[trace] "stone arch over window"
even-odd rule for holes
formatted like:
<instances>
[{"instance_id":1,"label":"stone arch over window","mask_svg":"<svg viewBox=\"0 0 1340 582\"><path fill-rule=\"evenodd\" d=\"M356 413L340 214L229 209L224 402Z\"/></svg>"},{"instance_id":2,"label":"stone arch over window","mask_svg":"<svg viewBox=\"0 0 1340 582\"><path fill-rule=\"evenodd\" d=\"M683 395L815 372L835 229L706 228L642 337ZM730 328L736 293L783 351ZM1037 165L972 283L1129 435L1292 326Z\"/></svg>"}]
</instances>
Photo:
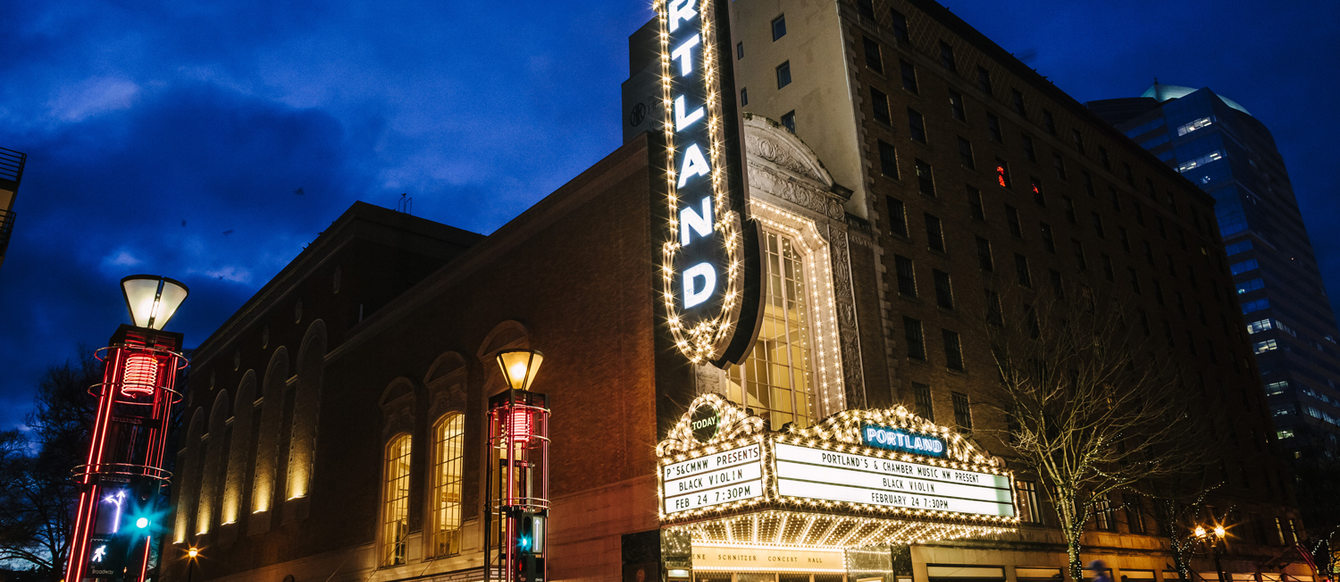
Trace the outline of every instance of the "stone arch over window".
<instances>
[{"instance_id":1,"label":"stone arch over window","mask_svg":"<svg viewBox=\"0 0 1340 582\"><path fill-rule=\"evenodd\" d=\"M464 410L468 375L467 360L458 352L453 351L444 353L434 360L424 378L424 383L428 399L428 418L436 419L449 410Z\"/></svg>"},{"instance_id":2,"label":"stone arch over window","mask_svg":"<svg viewBox=\"0 0 1340 582\"><path fill-rule=\"evenodd\" d=\"M257 514L268 512L272 509L275 493L276 473L278 466L278 447L284 413L285 388L289 372L289 358L287 349L281 345L273 353L262 380L262 391L260 413L260 425L258 430L251 503L251 513ZM259 517L252 520L253 531L263 531L268 529L269 519Z\"/></svg>"},{"instance_id":3,"label":"stone arch over window","mask_svg":"<svg viewBox=\"0 0 1340 582\"><path fill-rule=\"evenodd\" d=\"M253 456L255 431L253 426L255 419L254 409L256 398L256 375L254 370L248 369L239 383L233 403L233 421L230 432L230 439L219 520L221 526L236 523L240 517L243 505L244 485L248 482L250 465Z\"/></svg>"},{"instance_id":4,"label":"stone arch over window","mask_svg":"<svg viewBox=\"0 0 1340 582\"><path fill-rule=\"evenodd\" d=\"M391 381L383 391L379 401L382 417L383 437L400 432L413 433L415 425L415 414L422 406L419 389L411 379L404 377L397 377Z\"/></svg>"},{"instance_id":5,"label":"stone arch over window","mask_svg":"<svg viewBox=\"0 0 1340 582\"><path fill-rule=\"evenodd\" d=\"M219 491L223 476L229 441L229 425L227 421L231 414L232 403L227 390L220 390L216 395L208 417L208 429L207 436L202 444L204 449L202 470L200 474L200 497L198 502L195 529L197 534L206 534L211 530L220 499Z\"/></svg>"},{"instance_id":6,"label":"stone arch over window","mask_svg":"<svg viewBox=\"0 0 1340 582\"><path fill-rule=\"evenodd\" d=\"M844 204L852 193L838 186L811 150L795 136L764 117L748 116L745 123L750 191L750 212L762 227L760 242L765 260L764 269L765 307L758 338L747 360L729 369L722 387L728 398L771 420L775 429L789 422L802 426L847 407L847 389L860 390L859 349L855 327L854 300L850 279L848 236Z\"/></svg>"},{"instance_id":7,"label":"stone arch over window","mask_svg":"<svg viewBox=\"0 0 1340 582\"><path fill-rule=\"evenodd\" d=\"M177 488L175 505L177 509L173 537L174 543L185 543L192 532L192 518L200 490L191 486L198 483L201 436L205 425L205 413L202 407L196 407L188 424L181 449L178 454L177 475L175 480L182 485Z\"/></svg>"},{"instance_id":8,"label":"stone arch over window","mask_svg":"<svg viewBox=\"0 0 1340 582\"><path fill-rule=\"evenodd\" d=\"M412 455L412 436L405 431L393 435L387 442L383 456L382 503L379 532L379 564L385 566L404 564L408 558L408 547L411 467Z\"/></svg>"},{"instance_id":9,"label":"stone arch over window","mask_svg":"<svg viewBox=\"0 0 1340 582\"><path fill-rule=\"evenodd\" d=\"M497 353L506 349L531 349L531 335L529 329L523 324L514 320L508 320L500 323L487 334L476 355L479 359L483 367L486 393L496 392L504 387L504 383L501 373L495 360Z\"/></svg>"},{"instance_id":10,"label":"stone arch over window","mask_svg":"<svg viewBox=\"0 0 1340 582\"><path fill-rule=\"evenodd\" d=\"M324 366L324 358L327 344L326 327L322 319L317 319L310 324L299 348L297 359L297 378L293 420L290 436L285 500L307 497L314 474L317 431Z\"/></svg>"}]
</instances>

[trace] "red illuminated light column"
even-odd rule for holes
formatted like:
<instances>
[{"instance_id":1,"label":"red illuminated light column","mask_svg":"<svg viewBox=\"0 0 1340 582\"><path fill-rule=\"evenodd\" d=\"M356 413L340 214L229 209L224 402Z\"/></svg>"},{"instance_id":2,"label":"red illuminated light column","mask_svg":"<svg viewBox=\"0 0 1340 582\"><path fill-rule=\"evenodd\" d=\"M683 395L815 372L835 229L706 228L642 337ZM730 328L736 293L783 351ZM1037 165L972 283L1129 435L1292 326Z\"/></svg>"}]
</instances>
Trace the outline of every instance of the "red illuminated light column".
<instances>
[{"instance_id":1,"label":"red illuminated light column","mask_svg":"<svg viewBox=\"0 0 1340 582\"><path fill-rule=\"evenodd\" d=\"M489 504L486 513L487 550L486 580L500 580L508 582L543 582L546 578L546 523L549 505L547 468L549 412L546 395L528 391L544 357L539 352L526 350L509 350L499 353L497 360L510 389L489 398L488 482Z\"/></svg>"},{"instance_id":2,"label":"red illuminated light column","mask_svg":"<svg viewBox=\"0 0 1340 582\"><path fill-rule=\"evenodd\" d=\"M71 537L65 580L71 582L100 579L145 580L150 560L152 543L166 509L161 503L161 489L168 484L170 474L162 468L172 406L182 398L174 388L177 373L187 365L180 351L182 335L161 330L188 294L187 286L171 279L148 275L133 275L120 282L134 323L120 325L107 346L96 353L104 363L103 381L89 391L99 399L86 462L73 470L81 489Z\"/></svg>"}]
</instances>

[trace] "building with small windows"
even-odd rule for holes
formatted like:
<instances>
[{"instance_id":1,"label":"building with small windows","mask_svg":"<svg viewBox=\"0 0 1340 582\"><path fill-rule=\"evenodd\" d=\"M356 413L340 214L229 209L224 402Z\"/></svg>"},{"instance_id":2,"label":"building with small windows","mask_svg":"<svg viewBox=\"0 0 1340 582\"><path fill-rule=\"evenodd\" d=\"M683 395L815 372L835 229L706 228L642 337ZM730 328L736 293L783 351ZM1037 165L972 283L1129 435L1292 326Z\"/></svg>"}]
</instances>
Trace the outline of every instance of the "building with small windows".
<instances>
[{"instance_id":1,"label":"building with small windows","mask_svg":"<svg viewBox=\"0 0 1340 582\"><path fill-rule=\"evenodd\" d=\"M487 439L499 426L488 406L508 388L494 356L518 348L545 355L532 389L548 397L548 511L541 549L549 580L848 582L1063 581L1066 559L1043 488L990 436L1007 422L985 397L998 380L984 335L987 324L1022 326L1029 302L1068 287L1108 288L1135 309L1130 320L1184 369L1186 385L1237 451L1215 469L1225 484L1218 500L1242 511L1224 568L1242 579L1298 579L1305 573L1287 554L1298 527L1241 326L1210 198L944 9L928 0L734 0L731 39L706 42L690 31L674 38L730 59L739 96L667 117L661 74L702 70L706 79L732 68L686 49L675 70L659 19L631 37L625 145L487 237L361 204L352 207L194 353L163 574L172 580L498 580L495 474L506 446ZM1086 559L1104 559L1128 582L1171 580L1169 552L1139 497L1103 499L1085 541ZM693 21L708 33L707 16L679 2L667 28ZM747 205L729 206L716 187L739 180ZM742 108L735 140L720 119L734 101ZM734 143L741 147L739 167L712 173ZM705 120L707 149L681 131ZM727 314L686 324L698 304ZM710 195L680 200L693 183L711 185ZM700 251L700 241L720 243L725 262Z\"/></svg>"},{"instance_id":2,"label":"building with small windows","mask_svg":"<svg viewBox=\"0 0 1340 582\"><path fill-rule=\"evenodd\" d=\"M1299 492L1306 495L1326 480L1340 451L1340 351L1335 319L1284 163L1267 128L1241 105L1207 88L1195 89L1156 83L1140 97L1089 102L1088 107L1215 198L1220 232L1226 247L1237 296L1281 446L1293 461L1299 477ZM1323 487L1302 504L1308 509L1332 508L1322 521L1336 519L1334 495Z\"/></svg>"}]
</instances>

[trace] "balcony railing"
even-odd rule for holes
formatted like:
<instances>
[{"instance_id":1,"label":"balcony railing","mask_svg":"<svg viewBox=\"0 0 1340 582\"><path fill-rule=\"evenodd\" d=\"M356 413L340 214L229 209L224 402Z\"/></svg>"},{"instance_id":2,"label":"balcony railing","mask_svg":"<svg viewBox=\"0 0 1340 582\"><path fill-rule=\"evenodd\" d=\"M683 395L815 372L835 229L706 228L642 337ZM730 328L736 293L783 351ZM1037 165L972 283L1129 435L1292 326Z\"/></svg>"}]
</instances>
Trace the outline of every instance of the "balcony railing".
<instances>
[{"instance_id":1,"label":"balcony railing","mask_svg":"<svg viewBox=\"0 0 1340 582\"><path fill-rule=\"evenodd\" d=\"M16 191L22 176L26 160L26 154L18 151L0 147L0 188L4 188L12 191Z\"/></svg>"}]
</instances>

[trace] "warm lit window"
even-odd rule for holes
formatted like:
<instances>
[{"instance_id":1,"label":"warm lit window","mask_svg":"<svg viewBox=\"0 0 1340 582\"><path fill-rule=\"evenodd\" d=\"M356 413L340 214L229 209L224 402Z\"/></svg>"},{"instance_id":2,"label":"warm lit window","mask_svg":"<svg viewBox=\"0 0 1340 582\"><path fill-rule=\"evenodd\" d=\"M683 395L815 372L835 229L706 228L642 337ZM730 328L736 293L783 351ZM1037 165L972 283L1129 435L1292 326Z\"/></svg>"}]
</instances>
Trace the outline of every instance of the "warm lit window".
<instances>
[{"instance_id":1,"label":"warm lit window","mask_svg":"<svg viewBox=\"0 0 1340 582\"><path fill-rule=\"evenodd\" d=\"M1041 524L1041 514L1040 499L1035 482L1030 481L1018 480L1015 482L1017 493L1016 499L1020 521L1024 523Z\"/></svg>"},{"instance_id":2,"label":"warm lit window","mask_svg":"<svg viewBox=\"0 0 1340 582\"><path fill-rule=\"evenodd\" d=\"M430 551L432 556L445 556L459 553L461 540L463 472L464 414L452 413L439 420L433 428L432 476L433 476L430 523Z\"/></svg>"},{"instance_id":3,"label":"warm lit window","mask_svg":"<svg viewBox=\"0 0 1340 582\"><path fill-rule=\"evenodd\" d=\"M779 429L788 422L802 428L816 418L812 343L811 291L808 287L806 256L795 237L775 231L764 231L762 243L764 248L766 285L763 318L757 340L749 357L742 363L729 369L728 399L743 405L753 413L770 421L772 428Z\"/></svg>"},{"instance_id":4,"label":"warm lit window","mask_svg":"<svg viewBox=\"0 0 1340 582\"><path fill-rule=\"evenodd\" d=\"M403 434L393 438L387 446L385 456L383 503L383 513L381 533L382 552L381 565L403 564L406 560L406 539L408 535L408 519L411 453L411 436Z\"/></svg>"}]
</instances>

